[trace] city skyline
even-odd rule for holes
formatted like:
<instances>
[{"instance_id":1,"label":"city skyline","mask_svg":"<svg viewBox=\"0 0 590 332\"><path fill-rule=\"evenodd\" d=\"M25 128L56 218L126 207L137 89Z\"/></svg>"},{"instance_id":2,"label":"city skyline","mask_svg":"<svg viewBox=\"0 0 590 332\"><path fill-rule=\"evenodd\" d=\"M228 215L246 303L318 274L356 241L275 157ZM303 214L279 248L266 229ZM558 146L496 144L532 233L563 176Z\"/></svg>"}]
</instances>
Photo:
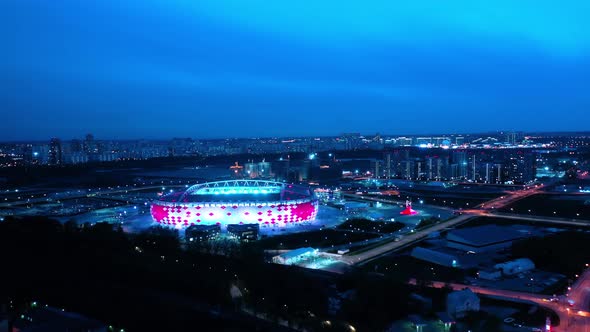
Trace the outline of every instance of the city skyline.
<instances>
[{"instance_id":1,"label":"city skyline","mask_svg":"<svg viewBox=\"0 0 590 332\"><path fill-rule=\"evenodd\" d=\"M146 141L163 142L172 140L185 139L209 141L222 140L248 140L281 139L299 139L322 138L335 138L353 134L369 139L378 135L384 138L402 138L404 137L413 138L421 136L433 138L438 137L472 136L477 137L488 135L495 136L505 136L511 133L516 133L520 135L547 135L566 136L576 134L589 135L590 131L586 130L556 131L535 131L513 130L492 130L488 131L478 131L429 132L415 133L402 132L398 133L376 132L361 132L357 131L345 132L341 132L331 135L326 133L317 135L307 135L245 136L213 136L209 137L197 136L173 136L152 138L148 137L128 137L124 138L108 137L95 137L94 133L87 133L76 136L65 136L53 135L46 137L41 137L36 139L26 138L11 140L0 140L0 143L8 144L29 143L46 143L55 138L64 141L76 141L83 140L90 135L95 139L99 141Z\"/></svg>"},{"instance_id":2,"label":"city skyline","mask_svg":"<svg viewBox=\"0 0 590 332\"><path fill-rule=\"evenodd\" d=\"M88 132L114 139L188 137L210 138L336 135L342 132L401 132L419 134L459 130L490 131L500 128L528 131L573 131L589 129L581 119L588 112L590 100L584 88L589 85L588 37L584 32L590 28L583 17L588 5L578 1L567 7L535 2L480 4L449 3L443 9L432 3L400 5L377 1L361 8L346 3L300 4L296 5L253 3L249 6L225 1L206 1L195 3L177 1L124 4L112 1L81 5L71 2L9 1L8 7L14 14L3 22L14 29L7 43L15 51L6 53L2 68L9 87L1 97L3 114L0 141L82 136Z\"/></svg>"}]
</instances>

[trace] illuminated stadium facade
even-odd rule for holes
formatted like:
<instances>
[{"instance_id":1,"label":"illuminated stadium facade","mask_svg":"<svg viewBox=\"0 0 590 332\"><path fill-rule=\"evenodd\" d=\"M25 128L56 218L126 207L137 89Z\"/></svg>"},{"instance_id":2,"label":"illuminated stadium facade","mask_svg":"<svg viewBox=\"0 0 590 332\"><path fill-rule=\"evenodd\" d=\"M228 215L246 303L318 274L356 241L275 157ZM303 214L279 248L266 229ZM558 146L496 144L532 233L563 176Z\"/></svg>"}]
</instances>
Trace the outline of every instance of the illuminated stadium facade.
<instances>
[{"instance_id":1,"label":"illuminated stadium facade","mask_svg":"<svg viewBox=\"0 0 590 332\"><path fill-rule=\"evenodd\" d=\"M309 187L270 181L254 180L232 180L205 183L192 186L185 191L168 194L152 202L151 209L151 214L154 220L161 224L177 227L185 227L202 224L207 225L218 224L224 227L230 224L249 224L256 223L262 226L279 227L302 223L309 223L314 221L318 210L318 201L313 192Z\"/></svg>"}]
</instances>

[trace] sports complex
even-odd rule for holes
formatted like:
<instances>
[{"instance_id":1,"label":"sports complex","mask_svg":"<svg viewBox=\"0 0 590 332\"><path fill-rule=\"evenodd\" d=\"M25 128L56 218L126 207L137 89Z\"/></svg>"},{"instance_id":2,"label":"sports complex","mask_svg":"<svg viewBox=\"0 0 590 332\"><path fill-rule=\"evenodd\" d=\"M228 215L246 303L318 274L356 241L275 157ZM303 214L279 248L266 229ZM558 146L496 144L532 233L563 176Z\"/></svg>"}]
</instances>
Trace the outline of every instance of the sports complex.
<instances>
[{"instance_id":1,"label":"sports complex","mask_svg":"<svg viewBox=\"0 0 590 332\"><path fill-rule=\"evenodd\" d=\"M308 224L314 221L318 211L318 201L312 190L306 186L261 180L229 180L227 181L208 182L194 185L183 191L167 194L152 202L150 210L153 219L158 223L181 228L199 224L209 225L218 224L224 228L230 224L249 224L256 223L268 227L283 227L303 223Z\"/></svg>"}]
</instances>

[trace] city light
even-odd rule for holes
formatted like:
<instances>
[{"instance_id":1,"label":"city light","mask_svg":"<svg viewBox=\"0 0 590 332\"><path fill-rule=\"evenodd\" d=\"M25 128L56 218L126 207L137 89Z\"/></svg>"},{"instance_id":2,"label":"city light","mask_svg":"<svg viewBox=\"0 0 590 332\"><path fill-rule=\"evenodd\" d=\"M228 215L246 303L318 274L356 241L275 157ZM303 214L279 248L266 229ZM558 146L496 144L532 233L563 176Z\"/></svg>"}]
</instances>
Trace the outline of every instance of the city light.
<instances>
[{"instance_id":1,"label":"city light","mask_svg":"<svg viewBox=\"0 0 590 332\"><path fill-rule=\"evenodd\" d=\"M217 182L205 183L193 186L184 192L172 194L162 197L151 204L151 213L154 220L159 223L177 227L185 227L198 224L219 224L224 226L228 224L244 224L255 223L273 227L282 227L298 223L314 221L317 214L318 203L313 194L308 188L269 181L223 181ZM228 198L224 201L209 201L205 194L222 195ZM277 195L264 200L256 199L257 195L272 194ZM234 195L241 195L236 201L232 199ZM243 195L253 195L250 199ZM285 197L280 199L279 195Z\"/></svg>"}]
</instances>

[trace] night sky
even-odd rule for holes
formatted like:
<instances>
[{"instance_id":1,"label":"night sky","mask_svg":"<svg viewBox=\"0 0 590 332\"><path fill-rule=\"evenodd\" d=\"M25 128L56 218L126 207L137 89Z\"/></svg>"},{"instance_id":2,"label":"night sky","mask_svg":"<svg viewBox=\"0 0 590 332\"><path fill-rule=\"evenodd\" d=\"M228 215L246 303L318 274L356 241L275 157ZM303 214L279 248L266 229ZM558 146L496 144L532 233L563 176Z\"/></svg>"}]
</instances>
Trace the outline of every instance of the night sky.
<instances>
[{"instance_id":1,"label":"night sky","mask_svg":"<svg viewBox=\"0 0 590 332\"><path fill-rule=\"evenodd\" d=\"M470 132L494 130L590 130L590 1L499 0L489 1L377 1L163 0L159 1L89 0L3 0L0 6L0 27L3 32L0 54L0 140L41 139L57 136L66 139L92 133L98 138L240 137L330 135L348 132L403 134Z\"/></svg>"}]
</instances>

